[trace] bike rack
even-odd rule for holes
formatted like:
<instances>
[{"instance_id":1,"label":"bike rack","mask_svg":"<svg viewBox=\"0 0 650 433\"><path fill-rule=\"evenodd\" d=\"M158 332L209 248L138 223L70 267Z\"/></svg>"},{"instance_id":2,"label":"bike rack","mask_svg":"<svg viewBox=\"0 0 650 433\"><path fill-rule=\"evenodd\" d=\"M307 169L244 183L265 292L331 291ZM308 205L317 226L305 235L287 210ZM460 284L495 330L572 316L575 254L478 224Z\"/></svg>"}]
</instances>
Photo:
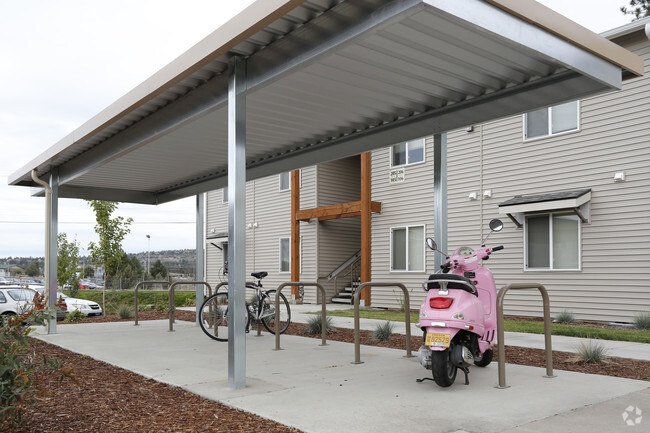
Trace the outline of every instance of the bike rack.
<instances>
[{"instance_id":1,"label":"bike rack","mask_svg":"<svg viewBox=\"0 0 650 433\"><path fill-rule=\"evenodd\" d=\"M135 288L135 322L134 326L139 326L138 320L139 304L138 295L138 291L141 286L145 284L165 284L169 286L169 281L142 281L137 284Z\"/></svg>"},{"instance_id":2,"label":"bike rack","mask_svg":"<svg viewBox=\"0 0 650 433\"><path fill-rule=\"evenodd\" d=\"M311 286L316 287L320 291L322 308L321 315L321 333L322 341L321 346L326 346L326 332L327 334L326 325L326 295L324 287L320 284L315 282L287 282L278 286L275 297L275 323L278 324L280 323L279 297L281 290L288 286ZM280 332L275 332L275 350L282 350L280 346Z\"/></svg>"},{"instance_id":3,"label":"bike rack","mask_svg":"<svg viewBox=\"0 0 650 433\"><path fill-rule=\"evenodd\" d=\"M367 282L361 284L356 290L354 297L354 310L355 318L354 322L355 360L352 364L361 364L360 357L360 327L359 308L360 294L365 287L397 287L401 288L404 294L405 316L406 342L406 357L413 357L411 350L411 340L410 301L408 291L405 285L401 283L391 282Z\"/></svg>"},{"instance_id":4,"label":"bike rack","mask_svg":"<svg viewBox=\"0 0 650 433\"><path fill-rule=\"evenodd\" d=\"M211 293L211 287L208 282L200 281L177 281L170 286L169 291L169 331L173 333L173 324L175 320L175 286L182 284L193 285L197 285L201 284L207 287Z\"/></svg>"},{"instance_id":5,"label":"bike rack","mask_svg":"<svg viewBox=\"0 0 650 433\"><path fill-rule=\"evenodd\" d=\"M550 306L548 293L546 289L542 284L536 283L514 283L506 286L499 290L497 300L497 322L498 344L498 379L499 383L496 388L500 389L509 388L506 384L505 359L504 325L503 302L506 293L511 289L515 290L532 289L536 288L541 292L543 303L544 324L545 338L546 368L546 377L549 378L557 377L553 375L553 367L551 337L551 329Z\"/></svg>"}]
</instances>

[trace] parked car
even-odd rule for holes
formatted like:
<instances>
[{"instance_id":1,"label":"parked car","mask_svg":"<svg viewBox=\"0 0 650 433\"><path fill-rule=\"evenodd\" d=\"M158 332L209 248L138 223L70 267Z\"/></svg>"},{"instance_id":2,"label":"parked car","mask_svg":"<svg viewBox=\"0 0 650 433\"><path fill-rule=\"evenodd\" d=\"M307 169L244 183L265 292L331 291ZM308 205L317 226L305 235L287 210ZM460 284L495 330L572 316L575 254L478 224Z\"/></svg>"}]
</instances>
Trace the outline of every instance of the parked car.
<instances>
[{"instance_id":1,"label":"parked car","mask_svg":"<svg viewBox=\"0 0 650 433\"><path fill-rule=\"evenodd\" d=\"M65 314L74 312L75 310L79 310L83 314L87 316L98 316L102 314L102 309L100 305L93 301L82 299L69 297L69 296L61 292L57 292L57 299L62 298L66 305L67 310L63 313L65 318ZM43 289L37 289L41 294Z\"/></svg>"},{"instance_id":2,"label":"parked car","mask_svg":"<svg viewBox=\"0 0 650 433\"><path fill-rule=\"evenodd\" d=\"M30 308L33 303L34 295L37 293L33 290L20 287L20 286L15 285L13 286L0 286L0 315L4 316L21 314L26 310Z\"/></svg>"}]
</instances>

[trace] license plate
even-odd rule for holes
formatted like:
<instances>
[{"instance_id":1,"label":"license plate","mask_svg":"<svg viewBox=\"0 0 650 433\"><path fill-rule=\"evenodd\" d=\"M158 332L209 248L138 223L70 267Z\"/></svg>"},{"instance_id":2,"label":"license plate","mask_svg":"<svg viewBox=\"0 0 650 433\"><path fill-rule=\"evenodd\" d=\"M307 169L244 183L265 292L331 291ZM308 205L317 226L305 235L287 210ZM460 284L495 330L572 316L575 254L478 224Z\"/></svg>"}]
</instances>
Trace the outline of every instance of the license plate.
<instances>
[{"instance_id":1,"label":"license plate","mask_svg":"<svg viewBox=\"0 0 650 433\"><path fill-rule=\"evenodd\" d=\"M449 334L427 333L425 341L425 345L431 347L444 347L446 348L450 346L450 339L451 339Z\"/></svg>"}]
</instances>

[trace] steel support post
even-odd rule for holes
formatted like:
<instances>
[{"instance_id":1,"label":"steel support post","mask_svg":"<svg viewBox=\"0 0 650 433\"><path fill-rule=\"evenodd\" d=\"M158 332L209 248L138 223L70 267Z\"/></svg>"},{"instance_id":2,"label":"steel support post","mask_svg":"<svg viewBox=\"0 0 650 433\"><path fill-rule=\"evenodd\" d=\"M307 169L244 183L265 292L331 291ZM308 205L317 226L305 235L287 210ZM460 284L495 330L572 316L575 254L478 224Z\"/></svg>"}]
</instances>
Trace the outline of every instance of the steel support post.
<instances>
[{"instance_id":1,"label":"steel support post","mask_svg":"<svg viewBox=\"0 0 650 433\"><path fill-rule=\"evenodd\" d=\"M48 307L54 310L55 304L58 300L57 294L58 286L57 278L58 238L58 195L59 177L57 168L52 168L49 180L50 194L46 194L46 226L46 255L45 260L46 264L45 268L46 286L49 294ZM56 326L57 322L56 315L48 321L48 334L57 334Z\"/></svg>"},{"instance_id":2,"label":"steel support post","mask_svg":"<svg viewBox=\"0 0 650 433\"><path fill-rule=\"evenodd\" d=\"M228 296L229 302L228 321L231 326L228 327L228 381L230 389L240 389L245 387L246 381L245 317L246 313L245 296L246 235L245 231L246 217L246 108L245 104L246 80L246 61L238 57L230 59L229 68L228 109L228 239L229 243L228 254L229 269L228 278Z\"/></svg>"},{"instance_id":3,"label":"steel support post","mask_svg":"<svg viewBox=\"0 0 650 433\"><path fill-rule=\"evenodd\" d=\"M196 248L195 281L206 281L205 270L205 241L204 237L205 217L205 194L198 194L196 197ZM195 286L196 300L196 319L195 324L199 326L199 308L202 304L204 299L204 288L203 284L198 284Z\"/></svg>"},{"instance_id":4,"label":"steel support post","mask_svg":"<svg viewBox=\"0 0 650 433\"><path fill-rule=\"evenodd\" d=\"M448 242L447 233L448 229L447 220L447 144L446 133L434 134L434 239L440 251L448 252ZM434 270L439 270L444 258L440 253L434 255Z\"/></svg>"}]
</instances>

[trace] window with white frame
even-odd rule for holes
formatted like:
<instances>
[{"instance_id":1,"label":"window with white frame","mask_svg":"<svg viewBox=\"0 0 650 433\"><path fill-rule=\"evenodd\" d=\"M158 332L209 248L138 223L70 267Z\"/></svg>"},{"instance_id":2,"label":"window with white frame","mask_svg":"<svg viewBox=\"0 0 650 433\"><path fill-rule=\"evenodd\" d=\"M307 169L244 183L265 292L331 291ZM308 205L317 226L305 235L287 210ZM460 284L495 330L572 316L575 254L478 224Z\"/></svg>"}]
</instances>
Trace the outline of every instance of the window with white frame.
<instances>
[{"instance_id":1,"label":"window with white frame","mask_svg":"<svg viewBox=\"0 0 650 433\"><path fill-rule=\"evenodd\" d=\"M391 167L394 167L408 165L419 163L424 161L424 156L425 142L424 138L414 140L400 143L392 146L391 149Z\"/></svg>"},{"instance_id":2,"label":"window with white frame","mask_svg":"<svg viewBox=\"0 0 650 433\"><path fill-rule=\"evenodd\" d=\"M279 174L279 191L289 191L291 188L290 172L284 172Z\"/></svg>"},{"instance_id":3,"label":"window with white frame","mask_svg":"<svg viewBox=\"0 0 650 433\"><path fill-rule=\"evenodd\" d=\"M532 139L575 131L579 129L579 101L573 101L567 103L541 109L524 114L524 139L528 140Z\"/></svg>"},{"instance_id":4,"label":"window with white frame","mask_svg":"<svg viewBox=\"0 0 650 433\"><path fill-rule=\"evenodd\" d=\"M287 273L291 272L291 240L290 236L285 238L279 238L279 255L280 259L279 270L280 273ZM302 236L300 236L299 243L299 257L302 257ZM302 273L302 259L300 259L300 267L299 272Z\"/></svg>"},{"instance_id":5,"label":"window with white frame","mask_svg":"<svg viewBox=\"0 0 650 433\"><path fill-rule=\"evenodd\" d=\"M525 246L526 260L525 267L529 270L580 270L580 240L581 222L576 213L557 213L537 214L525 216Z\"/></svg>"},{"instance_id":6,"label":"window with white frame","mask_svg":"<svg viewBox=\"0 0 650 433\"><path fill-rule=\"evenodd\" d=\"M414 271L425 272L425 239L424 235L425 229L424 225L417 226L397 227L391 228L391 271Z\"/></svg>"},{"instance_id":7,"label":"window with white frame","mask_svg":"<svg viewBox=\"0 0 650 433\"><path fill-rule=\"evenodd\" d=\"M222 203L228 203L228 187L224 187L222 191Z\"/></svg>"}]
</instances>

